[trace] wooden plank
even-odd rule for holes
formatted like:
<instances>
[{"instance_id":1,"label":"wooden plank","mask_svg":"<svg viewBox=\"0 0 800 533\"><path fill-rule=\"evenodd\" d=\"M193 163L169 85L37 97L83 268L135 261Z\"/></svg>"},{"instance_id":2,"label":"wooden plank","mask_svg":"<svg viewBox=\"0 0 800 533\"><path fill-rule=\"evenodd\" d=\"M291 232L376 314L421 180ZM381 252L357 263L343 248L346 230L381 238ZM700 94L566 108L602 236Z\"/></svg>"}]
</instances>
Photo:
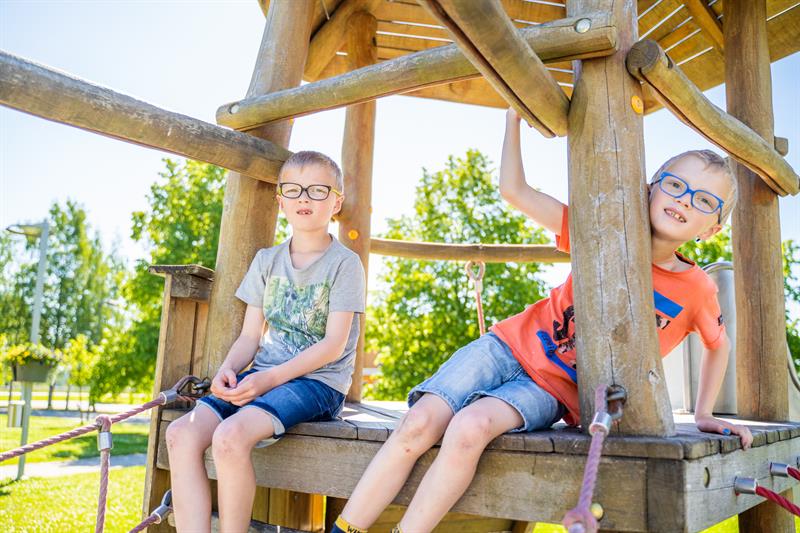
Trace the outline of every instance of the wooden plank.
<instances>
[{"instance_id":1,"label":"wooden plank","mask_svg":"<svg viewBox=\"0 0 800 533\"><path fill-rule=\"evenodd\" d=\"M481 458L475 479L464 495L454 507L453 511L508 519L559 522L566 510L576 504L583 473L583 464L572 457L553 454L521 453L489 450ZM379 442L345 440L288 435L279 442L267 448L253 451L253 458L258 485L283 488L296 491L321 493L336 497L348 497L369 462L380 446ZM645 529L645 485L646 461L623 458L603 458L600 464L596 494L602 494L601 502L607 513L602 524L622 530L640 531ZM437 454L434 448L421 457L394 503L408 505L423 475ZM206 465L210 478L216 478L212 456L206 451ZM168 469L168 458L164 453L158 466Z\"/></svg>"},{"instance_id":2,"label":"wooden plank","mask_svg":"<svg viewBox=\"0 0 800 533\"><path fill-rule=\"evenodd\" d=\"M4 52L0 51L0 104L36 116L142 146L160 150L213 164L236 171L255 179L274 183L280 167L291 152L270 142L231 131L181 114L168 111L125 95Z\"/></svg>"},{"instance_id":3,"label":"wooden plank","mask_svg":"<svg viewBox=\"0 0 800 533\"><path fill-rule=\"evenodd\" d=\"M198 304L194 301L174 298L170 295L173 276L166 273L163 297L160 331L156 361L156 372L154 380L154 397L164 390L169 388L182 377L190 373L196 308ZM156 408L151 412L148 443L143 502L143 518L149 515L161 502L163 495L170 486L169 473L156 467L159 441L163 436L160 432L160 414L164 408ZM152 526L152 531L167 531L166 523Z\"/></svg>"},{"instance_id":4,"label":"wooden plank","mask_svg":"<svg viewBox=\"0 0 800 533\"><path fill-rule=\"evenodd\" d=\"M666 388L656 332L652 326L653 308L651 265L651 242L648 222L642 120L632 103L641 98L641 85L625 70L625 56L636 40L636 5L632 0L613 2L609 0L571 0L567 5L570 17L597 10L611 11L617 26L619 52L607 58L585 60L581 62L570 109L570 130L568 138L570 187L569 192L572 271L574 280L576 341L582 428L588 428L594 412L595 389L601 385L620 384L627 392L627 404L619 428L622 434L669 436L675 432L670 403Z\"/></svg>"},{"instance_id":5,"label":"wooden plank","mask_svg":"<svg viewBox=\"0 0 800 533\"><path fill-rule=\"evenodd\" d=\"M734 495L733 486L735 476L755 478L759 485L779 493L788 489L798 483L791 478L783 478L769 475L769 461L788 459L796 457L799 443L795 441L785 441L746 451L738 451L722 455L715 455L682 464L686 482L684 504L686 508L686 530L691 531L700 531L732 515L742 513L762 503L764 498L754 495ZM778 524L780 529L770 528L767 523L761 522L758 527L748 531L790 531L793 526L792 516L781 509L779 514L789 519ZM740 523L740 531L745 532Z\"/></svg>"},{"instance_id":6,"label":"wooden plank","mask_svg":"<svg viewBox=\"0 0 800 533\"><path fill-rule=\"evenodd\" d=\"M437 260L480 261L492 263L521 262L531 262L564 263L569 261L569 255L557 250L551 245L509 245L487 244L457 244L414 242L388 239L372 238L370 247L371 253L377 254L426 260Z\"/></svg>"},{"instance_id":7,"label":"wooden plank","mask_svg":"<svg viewBox=\"0 0 800 533\"><path fill-rule=\"evenodd\" d=\"M187 265L150 265L148 268L148 272L156 275L164 275L169 274L174 276L179 275L190 275L213 281L214 277L214 271L201 265L193 264L189 264Z\"/></svg>"},{"instance_id":8,"label":"wooden plank","mask_svg":"<svg viewBox=\"0 0 800 533\"><path fill-rule=\"evenodd\" d=\"M534 128L547 137L566 135L569 100L545 68L543 63L519 34L505 13L499 0L488 0L480 3L460 0L420 0L423 5L445 26L464 54L483 75L501 96Z\"/></svg>"},{"instance_id":9,"label":"wooden plank","mask_svg":"<svg viewBox=\"0 0 800 533\"><path fill-rule=\"evenodd\" d=\"M723 53L724 48L722 27L714 12L710 8L705 0L683 0L686 8L690 13L695 22L711 40L716 48Z\"/></svg>"},{"instance_id":10,"label":"wooden plank","mask_svg":"<svg viewBox=\"0 0 800 533\"><path fill-rule=\"evenodd\" d=\"M342 148L342 164L344 175L345 200L337 219L339 223L339 241L358 255L368 280L371 226L373 157L375 136L376 101L349 106L346 111ZM352 15L348 24L347 51L350 70L366 67L377 62L375 35L378 20L363 10ZM361 400L366 322L366 313L358 313L359 332L351 384L346 397L347 401L356 402ZM366 306L366 291L364 295Z\"/></svg>"},{"instance_id":11,"label":"wooden plank","mask_svg":"<svg viewBox=\"0 0 800 533\"><path fill-rule=\"evenodd\" d=\"M244 129L283 118L301 116L314 112L363 102L377 98L436 86L458 80L476 81L480 75L476 68L461 53L456 45L446 45L432 50L406 55L318 82L310 83L298 88L246 99L221 106L217 112L217 122L233 128ZM586 17L591 21L591 28L584 33L576 33L574 28L579 18L570 18L521 30L520 34L544 62L559 63L576 58L595 57L611 53L615 46L615 30L606 14L594 14ZM337 70L346 70L345 59L336 57ZM481 93L486 93L487 83L479 85Z\"/></svg>"},{"instance_id":12,"label":"wooden plank","mask_svg":"<svg viewBox=\"0 0 800 533\"><path fill-rule=\"evenodd\" d=\"M315 32L308 46L308 52L303 77L307 80L316 80L327 65L342 45L348 31L348 22L352 14L358 11L372 12L381 0L343 0L332 14L330 19Z\"/></svg>"},{"instance_id":13,"label":"wooden plank","mask_svg":"<svg viewBox=\"0 0 800 533\"><path fill-rule=\"evenodd\" d=\"M775 149L773 139L765 139L744 123L715 106L685 75L680 68L672 62L654 40L645 40L636 43L628 55L627 64L629 73L652 88L656 97L680 120L711 142L725 151L732 157L756 172L767 186L782 196L800 192L800 178L786 161Z\"/></svg>"}]
</instances>

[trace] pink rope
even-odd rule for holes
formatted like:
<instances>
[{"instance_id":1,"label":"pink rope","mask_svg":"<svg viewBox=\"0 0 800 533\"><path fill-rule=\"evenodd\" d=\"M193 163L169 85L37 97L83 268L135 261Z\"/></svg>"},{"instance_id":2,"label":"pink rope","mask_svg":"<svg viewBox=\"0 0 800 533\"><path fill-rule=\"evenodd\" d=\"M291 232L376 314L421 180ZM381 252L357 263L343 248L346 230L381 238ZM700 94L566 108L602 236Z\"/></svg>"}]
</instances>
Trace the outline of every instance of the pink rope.
<instances>
[{"instance_id":1,"label":"pink rope","mask_svg":"<svg viewBox=\"0 0 800 533\"><path fill-rule=\"evenodd\" d=\"M788 468L787 466L787 473L792 477L795 479L800 480L800 470L797 469L793 467L789 466Z\"/></svg>"},{"instance_id":2,"label":"pink rope","mask_svg":"<svg viewBox=\"0 0 800 533\"><path fill-rule=\"evenodd\" d=\"M80 427L53 437L46 438L36 442L4 452L0 456L0 462L43 448L47 446L97 430L96 423ZM110 418L112 424L124 420L151 408L165 403L167 398L163 395L159 395L157 398L143 405L123 413L121 413Z\"/></svg>"},{"instance_id":3,"label":"pink rope","mask_svg":"<svg viewBox=\"0 0 800 533\"><path fill-rule=\"evenodd\" d=\"M756 486L755 493L777 504L796 516L800 517L800 507L799 507L779 494L760 486Z\"/></svg>"},{"instance_id":4,"label":"pink rope","mask_svg":"<svg viewBox=\"0 0 800 533\"><path fill-rule=\"evenodd\" d=\"M129 531L129 533L138 533L142 531L151 525L159 521L159 517L155 514L151 514L151 515L139 524Z\"/></svg>"},{"instance_id":5,"label":"pink rope","mask_svg":"<svg viewBox=\"0 0 800 533\"><path fill-rule=\"evenodd\" d=\"M591 504L601 458L603 442L609 430L605 426L598 424L593 424L590 428L592 435L591 443L584 472L584 477L580 492L578 505L566 513L562 523L567 529L569 533L595 533L598 528L598 523L591 511ZM595 394L595 403L596 413L603 414L607 412L606 394L608 389L607 385L598 385Z\"/></svg>"},{"instance_id":6,"label":"pink rope","mask_svg":"<svg viewBox=\"0 0 800 533\"><path fill-rule=\"evenodd\" d=\"M101 450L101 469L100 476L99 497L95 533L103 533L105 517L108 483L108 475L110 459L110 448L105 448ZM101 415L96 418L101 432L110 432L112 422L110 417L106 415Z\"/></svg>"}]
</instances>

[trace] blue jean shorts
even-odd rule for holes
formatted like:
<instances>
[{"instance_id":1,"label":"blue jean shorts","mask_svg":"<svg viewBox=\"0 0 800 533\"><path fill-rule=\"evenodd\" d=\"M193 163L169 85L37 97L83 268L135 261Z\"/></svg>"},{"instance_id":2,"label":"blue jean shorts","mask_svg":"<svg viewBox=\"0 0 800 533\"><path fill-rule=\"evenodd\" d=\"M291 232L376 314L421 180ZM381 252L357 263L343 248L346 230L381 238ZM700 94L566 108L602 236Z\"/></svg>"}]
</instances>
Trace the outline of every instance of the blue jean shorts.
<instances>
[{"instance_id":1,"label":"blue jean shorts","mask_svg":"<svg viewBox=\"0 0 800 533\"><path fill-rule=\"evenodd\" d=\"M482 397L492 397L500 399L518 411L524 421L523 425L511 432L525 432L548 428L563 417L567 410L553 396L536 384L520 365L507 345L495 334L490 332L456 351L438 370L434 375L412 389L407 398L410 407L426 393L431 393L443 399L455 413Z\"/></svg>"},{"instance_id":2,"label":"blue jean shorts","mask_svg":"<svg viewBox=\"0 0 800 533\"><path fill-rule=\"evenodd\" d=\"M280 437L286 429L303 422L331 420L337 417L344 407L345 396L340 392L317 380L299 377L272 389L243 406L238 406L211 395L206 396L197 401L212 409L222 421L242 409L254 407L264 411L273 417L275 424L275 438ZM243 378L257 371L251 368L237 376L237 384Z\"/></svg>"}]
</instances>

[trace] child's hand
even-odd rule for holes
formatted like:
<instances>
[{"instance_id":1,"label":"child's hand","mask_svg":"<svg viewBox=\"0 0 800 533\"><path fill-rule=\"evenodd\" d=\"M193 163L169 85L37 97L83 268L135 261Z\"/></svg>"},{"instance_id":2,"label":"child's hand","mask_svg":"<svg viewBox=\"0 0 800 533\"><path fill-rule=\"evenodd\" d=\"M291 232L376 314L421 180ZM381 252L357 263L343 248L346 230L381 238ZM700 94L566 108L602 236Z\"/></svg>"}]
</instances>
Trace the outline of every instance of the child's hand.
<instances>
[{"instance_id":1,"label":"child's hand","mask_svg":"<svg viewBox=\"0 0 800 533\"><path fill-rule=\"evenodd\" d=\"M513 107L512 107L507 110L506 117L507 123L515 123L519 124L521 121L521 117Z\"/></svg>"},{"instance_id":2,"label":"child's hand","mask_svg":"<svg viewBox=\"0 0 800 533\"><path fill-rule=\"evenodd\" d=\"M752 443L753 439L751 432L746 426L732 424L709 415L695 415L696 427L701 431L726 435L734 434L740 436L743 449L749 449Z\"/></svg>"},{"instance_id":3,"label":"child's hand","mask_svg":"<svg viewBox=\"0 0 800 533\"><path fill-rule=\"evenodd\" d=\"M273 375L268 371L259 371L248 375L240 381L236 388L228 391L224 399L233 404L239 406L243 406L273 388L271 377Z\"/></svg>"},{"instance_id":4,"label":"child's hand","mask_svg":"<svg viewBox=\"0 0 800 533\"><path fill-rule=\"evenodd\" d=\"M211 391L216 397L224 399L224 397L229 391L237 386L237 379L236 374L232 369L226 368L220 368L220 369L212 380L211 387Z\"/></svg>"}]
</instances>

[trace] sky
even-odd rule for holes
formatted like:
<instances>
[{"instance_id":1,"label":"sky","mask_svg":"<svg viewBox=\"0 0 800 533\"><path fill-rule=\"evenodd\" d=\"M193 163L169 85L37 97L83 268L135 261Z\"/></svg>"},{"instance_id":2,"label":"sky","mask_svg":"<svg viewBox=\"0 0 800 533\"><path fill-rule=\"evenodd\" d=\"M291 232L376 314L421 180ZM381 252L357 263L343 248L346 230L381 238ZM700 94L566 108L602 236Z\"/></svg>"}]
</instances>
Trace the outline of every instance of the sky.
<instances>
[{"instance_id":1,"label":"sky","mask_svg":"<svg viewBox=\"0 0 800 533\"><path fill-rule=\"evenodd\" d=\"M217 106L245 96L262 34L264 19L256 0L193 0L85 1L0 0L0 49L168 109L213 123ZM74 199L86 208L90 225L99 230L107 247L114 243L130 263L145 252L130 239L131 212L147 208L147 193L164 167L162 159L171 155L107 138L0 107L0 226L43 220L51 203ZM373 181L373 235L386 229L385 219L412 212L414 190L424 168L433 171L443 168L449 154L463 156L468 148L478 148L499 166L505 111L396 95L378 101ZM567 202L567 148L565 139L545 139L537 131L523 127L523 156L529 184ZM800 53L772 64L775 134L789 138L790 153L786 160L800 170ZM715 148L664 110L645 117L646 168L649 176L669 156L693 148ZM289 149L315 149L340 160L344 110L335 110L296 119ZM800 197L780 199L782 238L800 240ZM725 108L723 85L705 93L716 105ZM562 281L569 265L557 265L549 270L550 283ZM373 256L371 274L377 272Z\"/></svg>"}]
</instances>

